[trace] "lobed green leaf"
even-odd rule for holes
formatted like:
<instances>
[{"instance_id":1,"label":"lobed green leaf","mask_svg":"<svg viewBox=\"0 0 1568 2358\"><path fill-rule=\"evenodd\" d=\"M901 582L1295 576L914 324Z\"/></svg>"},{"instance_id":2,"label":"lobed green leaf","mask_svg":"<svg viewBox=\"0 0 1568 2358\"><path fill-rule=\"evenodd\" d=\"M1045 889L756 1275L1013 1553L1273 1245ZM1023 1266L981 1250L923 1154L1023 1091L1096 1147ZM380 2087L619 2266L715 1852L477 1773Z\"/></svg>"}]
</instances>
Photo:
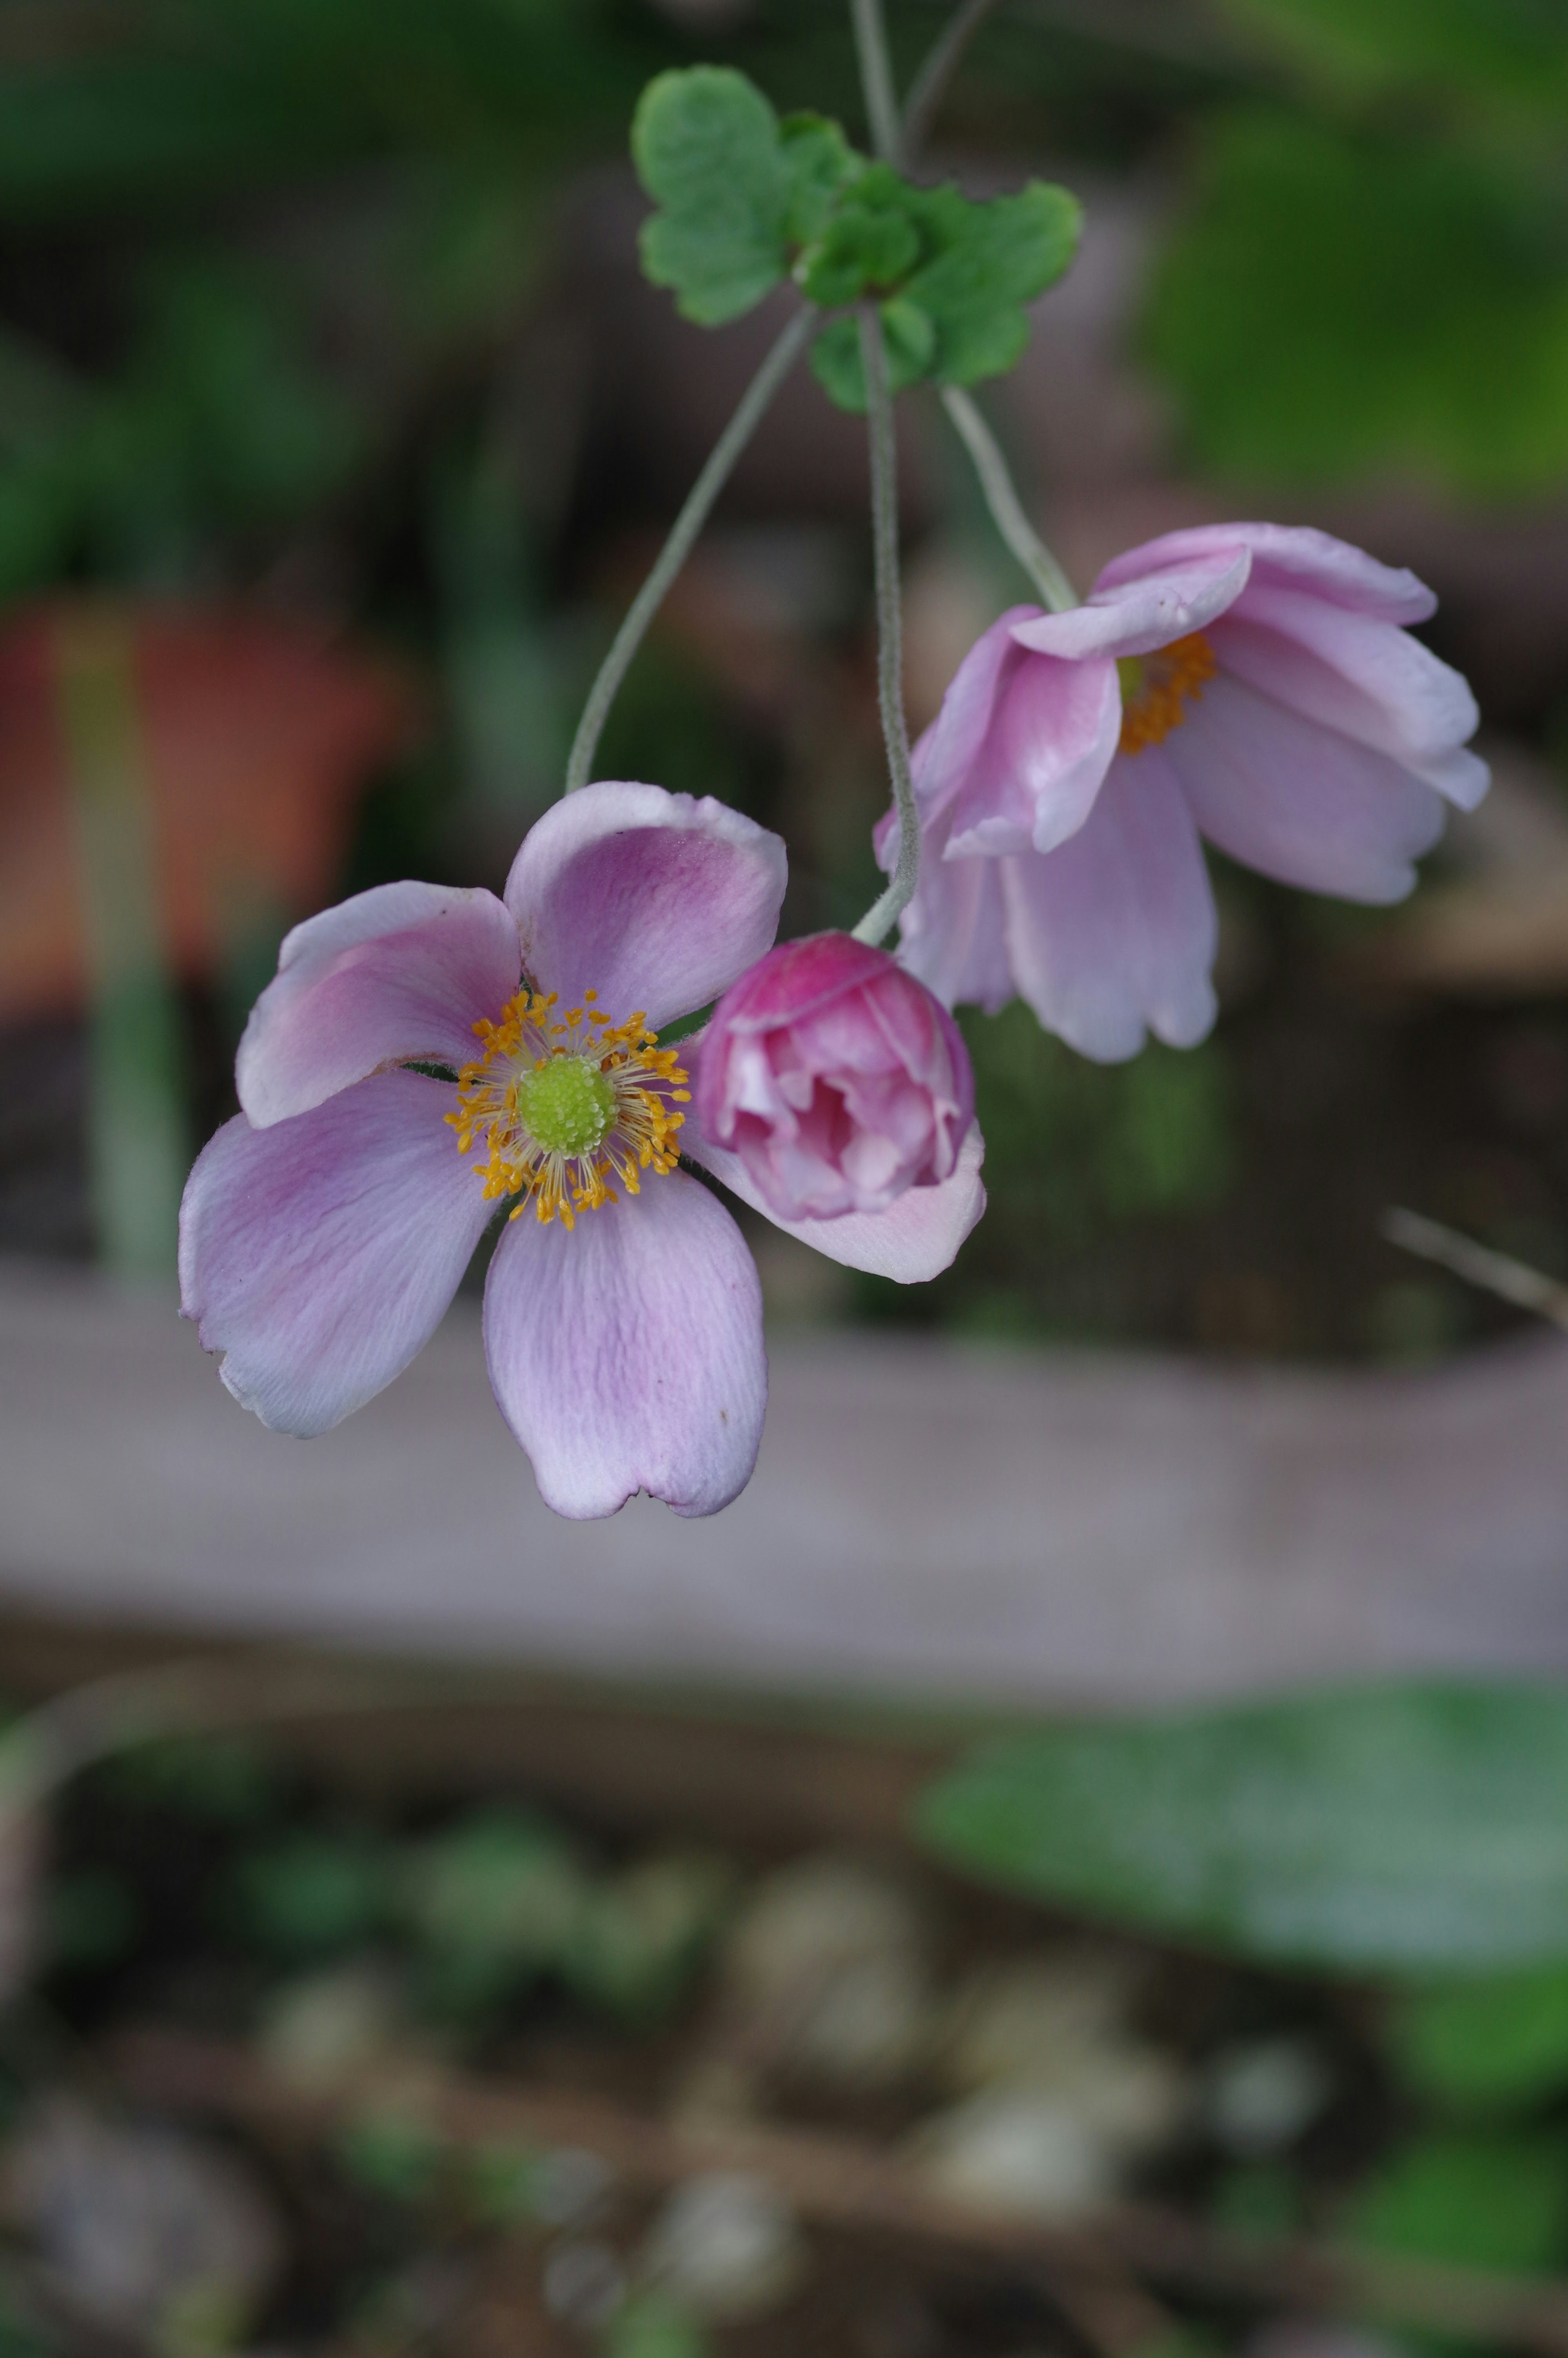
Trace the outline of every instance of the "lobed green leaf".
<instances>
[{"instance_id":1,"label":"lobed green leaf","mask_svg":"<svg viewBox=\"0 0 1568 2358\"><path fill-rule=\"evenodd\" d=\"M640 233L643 266L650 280L673 291L682 315L700 325L718 325L748 311L786 274L786 231L795 189L774 110L747 77L730 69L701 67L662 73L644 89L633 119L631 151L643 188L659 207ZM797 157L810 189L820 189L820 149L797 142Z\"/></svg>"}]
</instances>

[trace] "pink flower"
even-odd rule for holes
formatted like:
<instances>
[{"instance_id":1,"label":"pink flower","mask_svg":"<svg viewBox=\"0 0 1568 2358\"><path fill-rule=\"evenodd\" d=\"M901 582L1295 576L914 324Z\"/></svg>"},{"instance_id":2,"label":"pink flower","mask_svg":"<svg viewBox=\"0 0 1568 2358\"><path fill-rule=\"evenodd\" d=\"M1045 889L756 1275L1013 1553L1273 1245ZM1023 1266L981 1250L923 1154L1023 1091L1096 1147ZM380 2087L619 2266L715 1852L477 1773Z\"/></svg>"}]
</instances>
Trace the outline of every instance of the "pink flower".
<instances>
[{"instance_id":1,"label":"pink flower","mask_svg":"<svg viewBox=\"0 0 1568 2358\"><path fill-rule=\"evenodd\" d=\"M695 1101L705 1135L738 1153L767 1209L786 1219L883 1213L910 1187L935 1187L951 1177L974 1118L973 1082L967 1051L955 1023L928 990L883 952L842 933L826 933L777 946L729 989L703 1036Z\"/></svg>"},{"instance_id":2,"label":"pink flower","mask_svg":"<svg viewBox=\"0 0 1568 2358\"><path fill-rule=\"evenodd\" d=\"M1147 1029L1177 1046L1194 1044L1212 1025L1216 914L1199 837L1261 872L1310 890L1369 903L1397 902L1414 883L1412 861L1438 838L1446 801L1472 808L1489 783L1485 763L1464 748L1478 719L1466 682L1408 633L1436 604L1418 579L1314 530L1241 523L1173 533L1115 559L1083 606L1054 615L1015 607L968 654L914 757L926 852L918 892L902 922L902 958L946 1002L996 1007L1021 994L1047 1026L1087 1055L1112 1061L1136 1053ZM891 870L897 832L886 819L878 829L878 855Z\"/></svg>"},{"instance_id":3,"label":"pink flower","mask_svg":"<svg viewBox=\"0 0 1568 2358\"><path fill-rule=\"evenodd\" d=\"M368 891L294 929L245 1032L236 1067L242 1111L209 1141L189 1179L179 1224L182 1305L236 1397L269 1425L301 1436L322 1433L373 1397L406 1367L439 1323L496 1205L515 1198L487 1274L483 1333L492 1390L551 1507L577 1519L612 1513L640 1487L689 1516L722 1508L750 1478L759 1443L767 1385L758 1278L738 1228L714 1194L676 1165L682 1149L764 1211L744 1164L683 1123L687 1090L682 1047L660 1047L655 1031L720 993L772 944L786 874L781 840L723 806L635 784L599 783L551 808L526 837L500 898L411 882ZM979 1131L971 1130L951 1176L873 1215L790 1227L832 1258L911 1282L946 1268L983 1208ZM417 1062L458 1071L455 1082L410 1067Z\"/></svg>"}]
</instances>

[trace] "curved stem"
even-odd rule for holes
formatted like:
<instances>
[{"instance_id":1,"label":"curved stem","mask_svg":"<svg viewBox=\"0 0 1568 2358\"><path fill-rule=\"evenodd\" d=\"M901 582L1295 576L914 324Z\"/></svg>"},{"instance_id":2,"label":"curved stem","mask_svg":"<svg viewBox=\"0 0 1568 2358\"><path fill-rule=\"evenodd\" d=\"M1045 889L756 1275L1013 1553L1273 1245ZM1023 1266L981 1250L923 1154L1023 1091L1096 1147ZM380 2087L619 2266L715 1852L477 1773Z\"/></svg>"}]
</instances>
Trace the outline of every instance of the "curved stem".
<instances>
[{"instance_id":1,"label":"curved stem","mask_svg":"<svg viewBox=\"0 0 1568 2358\"><path fill-rule=\"evenodd\" d=\"M1032 526L1020 501L1000 445L971 395L961 387L949 385L940 390L943 406L968 451L989 508L1001 537L1049 610L1059 612L1080 602L1068 577Z\"/></svg>"},{"instance_id":2,"label":"curved stem","mask_svg":"<svg viewBox=\"0 0 1568 2358\"><path fill-rule=\"evenodd\" d=\"M925 144L950 81L975 34L996 5L996 0L964 0L933 46L912 83L905 102L898 157L907 170Z\"/></svg>"},{"instance_id":3,"label":"curved stem","mask_svg":"<svg viewBox=\"0 0 1568 2358\"><path fill-rule=\"evenodd\" d=\"M896 165L900 161L901 141L900 115L881 11L881 0L849 0L862 90L873 147L880 160Z\"/></svg>"},{"instance_id":4,"label":"curved stem","mask_svg":"<svg viewBox=\"0 0 1568 2358\"><path fill-rule=\"evenodd\" d=\"M914 895L919 874L920 825L913 784L903 698L895 432L880 312L874 303L863 307L860 321L860 345L866 385L871 483L874 566L878 627L878 678L880 708L899 827L898 855L892 881L854 930L856 939L879 946Z\"/></svg>"},{"instance_id":5,"label":"curved stem","mask_svg":"<svg viewBox=\"0 0 1568 2358\"><path fill-rule=\"evenodd\" d=\"M816 315L809 306L792 318L769 352L688 493L656 561L625 616L589 692L568 757L565 791L570 793L588 784L600 736L614 698L661 602L687 558L730 472L811 332Z\"/></svg>"}]
</instances>

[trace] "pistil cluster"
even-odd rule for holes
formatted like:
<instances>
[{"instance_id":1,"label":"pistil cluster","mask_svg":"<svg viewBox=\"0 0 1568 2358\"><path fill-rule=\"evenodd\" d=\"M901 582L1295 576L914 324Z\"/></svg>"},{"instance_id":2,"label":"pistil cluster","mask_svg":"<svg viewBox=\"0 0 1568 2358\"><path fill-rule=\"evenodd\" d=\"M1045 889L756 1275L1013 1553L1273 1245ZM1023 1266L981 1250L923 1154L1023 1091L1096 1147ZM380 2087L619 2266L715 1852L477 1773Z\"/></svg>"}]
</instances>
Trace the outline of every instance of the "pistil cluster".
<instances>
[{"instance_id":1,"label":"pistil cluster","mask_svg":"<svg viewBox=\"0 0 1568 2358\"><path fill-rule=\"evenodd\" d=\"M486 1198L519 1197L508 1217L514 1219L530 1206L542 1224L557 1218L570 1231L578 1214L617 1201L616 1184L635 1196L643 1170L665 1174L676 1169L688 1078L675 1048L660 1048L641 1011L616 1026L586 992L583 1004L557 1018L557 993L542 994L525 987L506 1004L497 1021L482 1019L472 1026L484 1053L458 1074L459 1108L446 1116L465 1154L482 1137L490 1152L479 1174Z\"/></svg>"}]
</instances>

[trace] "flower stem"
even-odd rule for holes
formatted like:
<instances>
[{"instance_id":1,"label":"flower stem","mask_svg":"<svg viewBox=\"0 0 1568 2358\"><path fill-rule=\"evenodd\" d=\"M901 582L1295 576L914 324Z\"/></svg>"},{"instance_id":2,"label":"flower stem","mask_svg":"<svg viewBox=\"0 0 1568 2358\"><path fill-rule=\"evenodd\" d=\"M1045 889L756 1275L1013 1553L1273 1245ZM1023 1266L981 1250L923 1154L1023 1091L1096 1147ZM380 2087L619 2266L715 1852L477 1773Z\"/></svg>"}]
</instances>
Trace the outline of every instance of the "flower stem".
<instances>
[{"instance_id":1,"label":"flower stem","mask_svg":"<svg viewBox=\"0 0 1568 2358\"><path fill-rule=\"evenodd\" d=\"M997 0L963 0L927 55L910 87L904 106L902 130L898 143L899 161L908 169L923 147L949 83L968 47Z\"/></svg>"},{"instance_id":2,"label":"flower stem","mask_svg":"<svg viewBox=\"0 0 1568 2358\"><path fill-rule=\"evenodd\" d=\"M913 897L920 871L920 824L914 789L903 700L895 428L880 312L874 303L866 304L860 314L860 344L866 387L871 465L875 584L878 623L878 685L881 720L899 824L899 847L894 872L888 886L853 930L856 939L879 946Z\"/></svg>"},{"instance_id":3,"label":"flower stem","mask_svg":"<svg viewBox=\"0 0 1568 2358\"><path fill-rule=\"evenodd\" d=\"M663 549L623 620L589 692L568 757L565 790L568 794L588 784L599 740L614 698L654 617L699 535L722 488L811 331L817 314L808 306L792 319L774 342L705 463L673 525Z\"/></svg>"},{"instance_id":4,"label":"flower stem","mask_svg":"<svg viewBox=\"0 0 1568 2358\"><path fill-rule=\"evenodd\" d=\"M1011 477L1003 453L978 405L965 389L954 384L941 388L942 404L969 454L989 512L1002 540L1035 588L1043 602L1051 611L1061 611L1080 602L1067 575L1031 525Z\"/></svg>"},{"instance_id":5,"label":"flower stem","mask_svg":"<svg viewBox=\"0 0 1568 2358\"><path fill-rule=\"evenodd\" d=\"M901 157L901 121L880 0L849 0L862 92L873 146L879 160L896 165Z\"/></svg>"}]
</instances>

